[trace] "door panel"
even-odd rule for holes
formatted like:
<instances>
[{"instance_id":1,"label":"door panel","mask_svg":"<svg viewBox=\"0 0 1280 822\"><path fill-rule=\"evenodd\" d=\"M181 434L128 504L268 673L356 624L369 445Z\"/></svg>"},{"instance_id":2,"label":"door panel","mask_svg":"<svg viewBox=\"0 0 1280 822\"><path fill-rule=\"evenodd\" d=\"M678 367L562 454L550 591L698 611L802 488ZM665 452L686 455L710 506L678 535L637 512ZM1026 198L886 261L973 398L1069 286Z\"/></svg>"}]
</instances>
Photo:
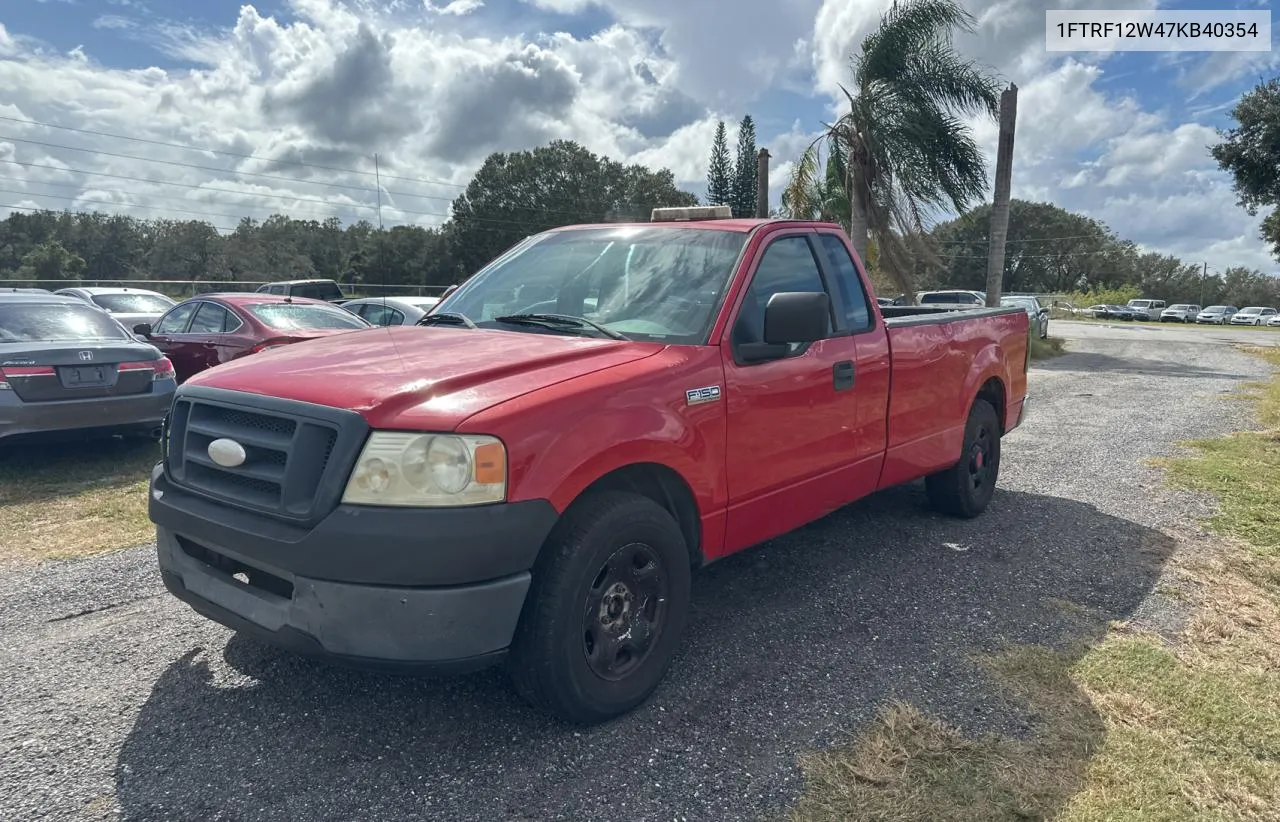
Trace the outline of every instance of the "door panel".
<instances>
[{"instance_id":1,"label":"door panel","mask_svg":"<svg viewBox=\"0 0 1280 822\"><path fill-rule=\"evenodd\" d=\"M772 294L789 291L828 291L806 233L781 234L765 244L722 348L725 363L728 425L726 461L729 499L725 552L730 552L785 532L839 507L851 498L849 489L830 476L846 470L856 462L856 424L858 385L855 341L848 334L835 334L813 344L792 346L792 352L782 359L747 365L735 361L734 349L743 343L763 341L763 312ZM846 383L850 364L855 370L853 386L837 389L837 382ZM833 297L833 307L842 304Z\"/></svg>"}]
</instances>

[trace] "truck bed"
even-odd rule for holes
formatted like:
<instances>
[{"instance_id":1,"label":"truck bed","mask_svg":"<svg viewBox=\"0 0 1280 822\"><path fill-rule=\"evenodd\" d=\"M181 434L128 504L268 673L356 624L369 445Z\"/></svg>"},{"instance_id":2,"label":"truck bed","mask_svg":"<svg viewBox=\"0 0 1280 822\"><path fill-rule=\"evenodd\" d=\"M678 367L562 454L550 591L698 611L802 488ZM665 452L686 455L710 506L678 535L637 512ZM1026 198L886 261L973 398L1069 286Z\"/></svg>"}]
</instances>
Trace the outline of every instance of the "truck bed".
<instances>
[{"instance_id":1,"label":"truck bed","mask_svg":"<svg viewBox=\"0 0 1280 822\"><path fill-rule=\"evenodd\" d=\"M1016 419L1026 387L1025 366L1028 353L1028 315L1019 307L959 309L912 306L882 307L891 353L890 387L886 412L886 455L879 486L888 487L951 465L958 459L970 400L989 380L997 379L1004 389L991 394L1006 428Z\"/></svg>"}]
</instances>

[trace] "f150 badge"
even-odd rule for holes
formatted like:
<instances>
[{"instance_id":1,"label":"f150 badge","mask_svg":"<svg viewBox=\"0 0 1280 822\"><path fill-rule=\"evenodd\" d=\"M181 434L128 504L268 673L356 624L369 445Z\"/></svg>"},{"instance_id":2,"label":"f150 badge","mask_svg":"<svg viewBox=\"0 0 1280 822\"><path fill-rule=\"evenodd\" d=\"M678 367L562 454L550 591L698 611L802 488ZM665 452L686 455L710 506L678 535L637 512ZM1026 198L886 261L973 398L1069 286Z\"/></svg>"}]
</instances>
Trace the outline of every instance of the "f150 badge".
<instances>
[{"instance_id":1,"label":"f150 badge","mask_svg":"<svg viewBox=\"0 0 1280 822\"><path fill-rule=\"evenodd\" d=\"M691 406L716 401L720 399L721 395L721 388L717 385L686 390L686 397L687 405Z\"/></svg>"}]
</instances>

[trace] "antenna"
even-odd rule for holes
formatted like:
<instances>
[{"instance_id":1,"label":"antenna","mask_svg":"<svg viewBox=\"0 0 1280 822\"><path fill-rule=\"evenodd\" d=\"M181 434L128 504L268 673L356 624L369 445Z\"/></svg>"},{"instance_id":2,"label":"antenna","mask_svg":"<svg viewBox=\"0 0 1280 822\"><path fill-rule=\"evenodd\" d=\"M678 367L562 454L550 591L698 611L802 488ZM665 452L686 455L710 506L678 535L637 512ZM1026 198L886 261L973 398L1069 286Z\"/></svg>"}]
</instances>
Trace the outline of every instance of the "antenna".
<instances>
[{"instance_id":1,"label":"antenna","mask_svg":"<svg viewBox=\"0 0 1280 822\"><path fill-rule=\"evenodd\" d=\"M383 246L385 239L383 232L383 223L381 211L381 192L379 155L374 153L376 194L377 200L378 235L377 252L376 259L381 276L382 298L381 302L385 313L386 307L386 271L383 262Z\"/></svg>"}]
</instances>

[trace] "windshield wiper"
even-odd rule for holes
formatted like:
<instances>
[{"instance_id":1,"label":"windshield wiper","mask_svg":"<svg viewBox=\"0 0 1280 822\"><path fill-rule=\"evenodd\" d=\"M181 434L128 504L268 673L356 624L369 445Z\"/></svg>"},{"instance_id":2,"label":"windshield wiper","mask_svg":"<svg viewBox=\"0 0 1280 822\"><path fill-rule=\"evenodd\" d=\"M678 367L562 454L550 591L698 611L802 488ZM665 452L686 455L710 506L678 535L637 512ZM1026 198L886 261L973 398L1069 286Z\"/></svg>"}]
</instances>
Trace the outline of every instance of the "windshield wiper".
<instances>
[{"instance_id":1,"label":"windshield wiper","mask_svg":"<svg viewBox=\"0 0 1280 822\"><path fill-rule=\"evenodd\" d=\"M612 339L626 341L630 341L629 337L586 318L569 315L546 313L519 313L494 318L497 322L546 326L562 328L568 327L582 329L590 328Z\"/></svg>"},{"instance_id":2,"label":"windshield wiper","mask_svg":"<svg viewBox=\"0 0 1280 822\"><path fill-rule=\"evenodd\" d=\"M453 312L441 312L426 315L417 321L415 325L422 326L426 326L438 324L460 325L472 329L478 328L475 322L461 313Z\"/></svg>"}]
</instances>

